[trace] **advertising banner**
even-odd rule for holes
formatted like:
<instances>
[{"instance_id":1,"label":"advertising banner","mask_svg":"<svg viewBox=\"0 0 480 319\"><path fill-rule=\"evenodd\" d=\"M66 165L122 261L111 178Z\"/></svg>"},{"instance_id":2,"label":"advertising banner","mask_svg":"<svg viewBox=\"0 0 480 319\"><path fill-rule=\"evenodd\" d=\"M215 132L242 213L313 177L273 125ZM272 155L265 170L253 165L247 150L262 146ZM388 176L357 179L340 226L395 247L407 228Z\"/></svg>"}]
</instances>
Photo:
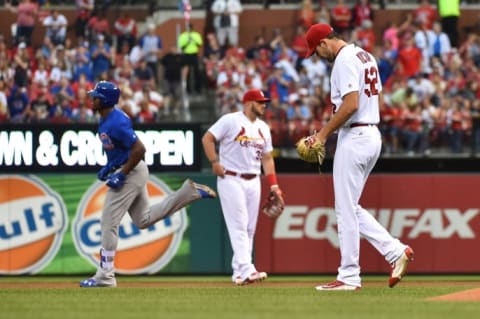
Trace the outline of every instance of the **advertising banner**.
<instances>
[{"instance_id":1,"label":"advertising banner","mask_svg":"<svg viewBox=\"0 0 480 319\"><path fill-rule=\"evenodd\" d=\"M93 272L98 264L101 243L100 224L101 213L107 188L105 184L96 180L96 175L84 174L48 174L30 175L6 174L0 176L0 274L80 274ZM202 224L203 231L208 232L214 236L216 241L223 241L221 215L217 201L204 201L208 203L194 203L167 218L144 230L137 229L127 213L123 218L118 232L119 241L115 264L117 273L126 274L177 273L196 272L204 257L211 253L202 253L211 249L212 243L204 241L201 236L195 236L197 255L191 257L189 232L190 228L187 208L192 214L200 216L206 212L211 223ZM157 176L151 175L147 186L151 205L159 202L168 194L180 187L186 177L165 175ZM204 270L214 272L223 272L224 260L215 262ZM216 250L217 255L225 255L221 250ZM198 182L209 183L199 178L195 177Z\"/></svg>"},{"instance_id":2,"label":"advertising banner","mask_svg":"<svg viewBox=\"0 0 480 319\"><path fill-rule=\"evenodd\" d=\"M471 273L480 271L480 256L477 249L480 244L480 203L478 193L480 186L480 175L404 174L406 175L372 175L368 181L360 202L361 206L370 211L373 215L392 235L413 248L415 252L415 259L409 268L409 273ZM283 175L278 178L286 200L285 212L275 221L261 215L259 222L256 241L256 259L258 268L272 273L336 273L340 260L334 205L332 180L331 175ZM362 238L360 250L360 262L363 273L384 273L389 271L390 267L383 258L366 240Z\"/></svg>"},{"instance_id":3,"label":"advertising banner","mask_svg":"<svg viewBox=\"0 0 480 319\"><path fill-rule=\"evenodd\" d=\"M25 173L66 172L90 172L97 171L102 166L106 164L106 156L102 148L101 142L97 135L97 125L77 124L55 125L50 127L31 125L15 125L2 125L0 132L0 173L21 172ZM201 133L199 124L188 123L178 124L165 124L160 125L143 125L135 127L135 131L146 147L145 161L149 166L151 171L163 172L182 171L201 171L200 146Z\"/></svg>"}]
</instances>

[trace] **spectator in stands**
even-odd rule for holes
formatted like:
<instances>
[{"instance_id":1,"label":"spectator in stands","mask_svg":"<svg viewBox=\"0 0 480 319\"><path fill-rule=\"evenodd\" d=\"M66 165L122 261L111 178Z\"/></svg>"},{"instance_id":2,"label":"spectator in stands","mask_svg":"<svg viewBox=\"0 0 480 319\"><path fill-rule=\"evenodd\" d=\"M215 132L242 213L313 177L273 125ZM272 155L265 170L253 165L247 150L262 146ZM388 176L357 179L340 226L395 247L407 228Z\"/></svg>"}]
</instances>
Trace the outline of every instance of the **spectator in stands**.
<instances>
[{"instance_id":1,"label":"spectator in stands","mask_svg":"<svg viewBox=\"0 0 480 319\"><path fill-rule=\"evenodd\" d=\"M319 7L316 14L316 23L320 23L331 24L331 16L330 11L327 4L327 2L328 1L320 0Z\"/></svg>"},{"instance_id":2,"label":"spectator in stands","mask_svg":"<svg viewBox=\"0 0 480 319\"><path fill-rule=\"evenodd\" d=\"M100 77L102 73L107 72L110 68L112 58L112 54L110 46L105 42L105 38L101 33L97 37L95 44L91 45L90 52L92 66L93 78L97 81Z\"/></svg>"},{"instance_id":3,"label":"spectator in stands","mask_svg":"<svg viewBox=\"0 0 480 319\"><path fill-rule=\"evenodd\" d=\"M32 44L31 40L38 12L38 4L33 2L30 0L21 0L17 7L13 6L10 1L6 2L5 7L13 13L17 14L16 25L15 43L18 44L23 41L29 46Z\"/></svg>"},{"instance_id":4,"label":"spectator in stands","mask_svg":"<svg viewBox=\"0 0 480 319\"><path fill-rule=\"evenodd\" d=\"M123 83L123 84L119 86L120 90L120 96L118 104L117 102L117 107L123 111L134 121L136 117L140 110L140 109L139 105L135 104L134 100L133 99L133 92L129 86L128 83Z\"/></svg>"},{"instance_id":5,"label":"spectator in stands","mask_svg":"<svg viewBox=\"0 0 480 319\"><path fill-rule=\"evenodd\" d=\"M75 123L94 123L96 122L96 118L92 110L90 108L89 109L85 103L81 103L77 108L73 110L71 118L71 121Z\"/></svg>"},{"instance_id":6,"label":"spectator in stands","mask_svg":"<svg viewBox=\"0 0 480 319\"><path fill-rule=\"evenodd\" d=\"M266 42L265 38L261 35L256 35L254 38L254 42L251 46L247 48L246 53L246 57L249 59L259 59L260 57L260 51L265 49L267 53L270 49L269 43Z\"/></svg>"},{"instance_id":7,"label":"spectator in stands","mask_svg":"<svg viewBox=\"0 0 480 319\"><path fill-rule=\"evenodd\" d=\"M296 34L293 41L291 46L294 51L295 51L297 58L296 57L295 68L298 72L299 71L302 65L303 60L308 57L306 56L308 51L308 45L306 41L306 29L302 26L297 26L296 29Z\"/></svg>"},{"instance_id":8,"label":"spectator in stands","mask_svg":"<svg viewBox=\"0 0 480 319\"><path fill-rule=\"evenodd\" d=\"M297 26L302 26L307 31L309 27L315 23L315 11L312 2L312 0L303 0L297 14Z\"/></svg>"},{"instance_id":9,"label":"spectator in stands","mask_svg":"<svg viewBox=\"0 0 480 319\"><path fill-rule=\"evenodd\" d=\"M415 31L414 35L415 43L415 47L421 51L422 55L421 72L424 74L430 74L432 71L430 64L430 58L431 60L430 51L430 41L433 37L433 31L428 29L420 22L414 22L413 25Z\"/></svg>"},{"instance_id":10,"label":"spectator in stands","mask_svg":"<svg viewBox=\"0 0 480 319\"><path fill-rule=\"evenodd\" d=\"M128 55L125 55L121 61L117 61L116 66L114 69L113 74L113 78L116 83L130 83L134 81L135 70L132 66L129 59L128 60ZM151 74L151 78L153 81L153 73L149 73Z\"/></svg>"},{"instance_id":11,"label":"spectator in stands","mask_svg":"<svg viewBox=\"0 0 480 319\"><path fill-rule=\"evenodd\" d=\"M219 44L223 47L227 45L227 37L229 46L238 46L239 17L243 9L240 0L215 0L211 6L211 10L214 15L214 25L216 32L217 37Z\"/></svg>"},{"instance_id":12,"label":"spectator in stands","mask_svg":"<svg viewBox=\"0 0 480 319\"><path fill-rule=\"evenodd\" d=\"M288 76L282 67L275 67L269 79L268 78L267 85L269 94L266 95L270 96L274 95L278 96L281 103L288 103L288 98L290 86L292 83L292 77Z\"/></svg>"},{"instance_id":13,"label":"spectator in stands","mask_svg":"<svg viewBox=\"0 0 480 319\"><path fill-rule=\"evenodd\" d=\"M165 103L164 114L169 115L171 111L176 116L178 116L180 109L181 105L181 82L183 63L183 59L181 54L176 46L172 46L167 54L162 58L161 62L164 68L165 90L164 88Z\"/></svg>"},{"instance_id":14,"label":"spectator in stands","mask_svg":"<svg viewBox=\"0 0 480 319\"><path fill-rule=\"evenodd\" d=\"M202 77L200 71L200 65L201 61L199 58L199 52L203 44L202 36L195 30L193 24L189 23L187 29L181 33L178 39L178 44L183 54L184 61L184 65L182 77L187 85L187 92L191 93L195 92L200 94L202 90Z\"/></svg>"},{"instance_id":15,"label":"spectator in stands","mask_svg":"<svg viewBox=\"0 0 480 319\"><path fill-rule=\"evenodd\" d=\"M352 11L352 20L351 27L353 28L357 28L362 26L364 21L367 20L374 21L374 12L369 2L369 0L357 0L356 4L353 6Z\"/></svg>"},{"instance_id":16,"label":"spectator in stands","mask_svg":"<svg viewBox=\"0 0 480 319\"><path fill-rule=\"evenodd\" d=\"M429 40L429 56L438 58L442 61L446 61L447 56L451 49L451 45L450 40L446 33L443 32L441 28L441 23L435 22L432 27L432 31L429 35L432 37Z\"/></svg>"},{"instance_id":17,"label":"spectator in stands","mask_svg":"<svg viewBox=\"0 0 480 319\"><path fill-rule=\"evenodd\" d=\"M50 79L53 83L57 83L61 81L62 78L66 78L69 82L73 79L73 75L71 69L69 68L65 59L61 59L63 60L59 60L57 64L52 67L50 74Z\"/></svg>"},{"instance_id":18,"label":"spectator in stands","mask_svg":"<svg viewBox=\"0 0 480 319\"><path fill-rule=\"evenodd\" d=\"M441 23L442 29L448 36L450 40L452 47L458 48L459 40L458 26L458 22L460 14L460 0L438 0L438 10Z\"/></svg>"},{"instance_id":19,"label":"spectator in stands","mask_svg":"<svg viewBox=\"0 0 480 319\"><path fill-rule=\"evenodd\" d=\"M337 0L337 4L332 8L332 16L331 14L332 22L332 26L335 31L343 36L343 37L347 38L349 37L345 37L347 33L350 29L350 24L352 17L352 12L350 8L345 4L344 0Z\"/></svg>"},{"instance_id":20,"label":"spectator in stands","mask_svg":"<svg viewBox=\"0 0 480 319\"><path fill-rule=\"evenodd\" d=\"M164 99L162 95L155 90L152 89L155 87L148 83L145 83L141 91L134 92L133 98L134 102L141 108L139 115L141 121L148 121L157 119L158 121L161 117L160 110L164 111L163 110L164 104ZM153 118L149 115L152 114Z\"/></svg>"},{"instance_id":21,"label":"spectator in stands","mask_svg":"<svg viewBox=\"0 0 480 319\"><path fill-rule=\"evenodd\" d=\"M89 35L87 25L92 13L95 6L95 0L76 0L77 16L74 25L75 33L77 37L81 41L88 39Z\"/></svg>"},{"instance_id":22,"label":"spectator in stands","mask_svg":"<svg viewBox=\"0 0 480 319\"><path fill-rule=\"evenodd\" d=\"M398 54L398 50L394 49L391 41L386 39L383 43L383 47L376 47L378 48L375 55L378 60L377 62L379 70L381 82L384 86L390 86L390 81L389 81L395 70Z\"/></svg>"},{"instance_id":23,"label":"spectator in stands","mask_svg":"<svg viewBox=\"0 0 480 319\"><path fill-rule=\"evenodd\" d=\"M32 86L37 87L43 86L47 86L49 83L49 72L47 69L47 62L45 58L39 59L39 60L37 69L33 72L32 81Z\"/></svg>"},{"instance_id":24,"label":"spectator in stands","mask_svg":"<svg viewBox=\"0 0 480 319\"><path fill-rule=\"evenodd\" d=\"M471 146L471 154L475 157L479 151L480 153L480 99L476 98L472 103L472 106L470 110L470 114L472 123ZM1 92L0 94L0 100L1 98Z\"/></svg>"},{"instance_id":25,"label":"spectator in stands","mask_svg":"<svg viewBox=\"0 0 480 319\"><path fill-rule=\"evenodd\" d=\"M48 121L49 110L50 110L53 100L52 96L48 93L48 87L42 84L39 89L39 93L37 97L31 101L30 110L31 108L30 122L37 123L44 123Z\"/></svg>"},{"instance_id":26,"label":"spectator in stands","mask_svg":"<svg viewBox=\"0 0 480 319\"><path fill-rule=\"evenodd\" d=\"M141 49L143 59L144 58L148 68L150 68L154 77L155 85L159 85L159 60L162 54L163 45L162 40L156 33L156 29L155 24L149 23L147 26L148 29L146 34L141 37L139 42L139 46Z\"/></svg>"},{"instance_id":27,"label":"spectator in stands","mask_svg":"<svg viewBox=\"0 0 480 319\"><path fill-rule=\"evenodd\" d=\"M137 33L137 29L135 20L131 17L128 11L124 11L122 15L115 21L114 26L114 33L117 38L116 45L116 52L120 53L122 49L124 43L128 43L128 51L134 46Z\"/></svg>"},{"instance_id":28,"label":"spectator in stands","mask_svg":"<svg viewBox=\"0 0 480 319\"><path fill-rule=\"evenodd\" d=\"M136 89L142 89L146 83L150 85L148 86L155 87L155 78L152 69L148 67L147 63L145 59L146 58L142 58L134 69L133 79L132 86Z\"/></svg>"},{"instance_id":29,"label":"spectator in stands","mask_svg":"<svg viewBox=\"0 0 480 319\"><path fill-rule=\"evenodd\" d=\"M46 27L46 34L52 41L54 45L64 44L66 39L67 29L68 23L67 18L56 9L52 9L47 17L43 21L43 26Z\"/></svg>"},{"instance_id":30,"label":"spectator in stands","mask_svg":"<svg viewBox=\"0 0 480 319\"><path fill-rule=\"evenodd\" d=\"M85 76L88 81L92 82L94 79L93 71L90 62L90 51L85 43L82 43L77 47L75 56L73 62L73 81L79 81L82 75Z\"/></svg>"},{"instance_id":31,"label":"spectator in stands","mask_svg":"<svg viewBox=\"0 0 480 319\"><path fill-rule=\"evenodd\" d=\"M29 79L31 71L30 72L31 64L31 59L27 50L27 46L25 42L21 42L18 46L18 49L14 56L13 60L14 74L14 85L20 87L26 87L29 83Z\"/></svg>"},{"instance_id":32,"label":"spectator in stands","mask_svg":"<svg viewBox=\"0 0 480 319\"><path fill-rule=\"evenodd\" d=\"M204 62L209 59L209 57L213 54L217 55L219 59L220 58L224 58L225 54L225 49L219 45L218 41L216 37L215 33L211 32L206 35L206 41L204 51Z\"/></svg>"},{"instance_id":33,"label":"spectator in stands","mask_svg":"<svg viewBox=\"0 0 480 319\"><path fill-rule=\"evenodd\" d=\"M5 58L0 58L0 80L4 81L7 88L11 88L14 84L14 78L15 72L11 65L10 65L8 60Z\"/></svg>"},{"instance_id":34,"label":"spectator in stands","mask_svg":"<svg viewBox=\"0 0 480 319\"><path fill-rule=\"evenodd\" d=\"M88 28L89 38L90 42L94 42L101 34L107 43L111 44L111 33L109 20L107 19L105 10L99 10L92 15L88 21L87 28Z\"/></svg>"},{"instance_id":35,"label":"spectator in stands","mask_svg":"<svg viewBox=\"0 0 480 319\"><path fill-rule=\"evenodd\" d=\"M23 123L27 122L30 111L29 104L29 100L26 87L20 87L15 85L11 89L7 96L8 113L9 113L10 122L17 123Z\"/></svg>"},{"instance_id":36,"label":"spectator in stands","mask_svg":"<svg viewBox=\"0 0 480 319\"><path fill-rule=\"evenodd\" d=\"M470 32L467 36L466 40L463 42L458 51L462 59L472 59L477 67L480 67L480 44L479 37L476 33Z\"/></svg>"},{"instance_id":37,"label":"spectator in stands","mask_svg":"<svg viewBox=\"0 0 480 319\"><path fill-rule=\"evenodd\" d=\"M310 92L313 92L313 88L317 86L321 87L323 91L328 91L330 86L329 87L328 71L327 64L321 59L317 55L313 55L308 59L304 59L302 63L303 69L306 70L306 75L308 79L308 88Z\"/></svg>"},{"instance_id":38,"label":"spectator in stands","mask_svg":"<svg viewBox=\"0 0 480 319\"><path fill-rule=\"evenodd\" d=\"M437 19L437 12L436 8L432 6L429 2L429 0L418 0L419 4L419 6L415 9L414 10L412 14L412 18L414 22L417 22L425 26L427 30L431 30L433 26L433 24Z\"/></svg>"},{"instance_id":39,"label":"spectator in stands","mask_svg":"<svg viewBox=\"0 0 480 319\"><path fill-rule=\"evenodd\" d=\"M6 83L4 79L0 77L0 123L4 123L8 121L9 119L8 106L7 102L6 87Z\"/></svg>"},{"instance_id":40,"label":"spectator in stands","mask_svg":"<svg viewBox=\"0 0 480 319\"><path fill-rule=\"evenodd\" d=\"M355 28L352 33L352 39L357 45L361 47L368 52L372 53L375 45L376 39L375 33L373 29L373 24L371 20L364 20L361 27Z\"/></svg>"},{"instance_id":41,"label":"spectator in stands","mask_svg":"<svg viewBox=\"0 0 480 319\"><path fill-rule=\"evenodd\" d=\"M418 74L422 71L421 67L423 59L422 52L414 45L415 41L414 37L409 36L405 41L405 46L400 49L398 57L398 69L399 75L405 78L412 78Z\"/></svg>"}]
</instances>

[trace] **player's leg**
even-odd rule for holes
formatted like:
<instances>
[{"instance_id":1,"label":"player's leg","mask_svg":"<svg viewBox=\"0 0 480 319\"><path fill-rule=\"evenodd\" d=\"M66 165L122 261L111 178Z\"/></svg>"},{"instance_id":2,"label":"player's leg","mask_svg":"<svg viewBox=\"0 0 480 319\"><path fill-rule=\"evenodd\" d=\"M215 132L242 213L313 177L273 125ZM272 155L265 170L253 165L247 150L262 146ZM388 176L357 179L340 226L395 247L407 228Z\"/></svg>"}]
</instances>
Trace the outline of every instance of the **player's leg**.
<instances>
[{"instance_id":1,"label":"player's leg","mask_svg":"<svg viewBox=\"0 0 480 319\"><path fill-rule=\"evenodd\" d=\"M218 178L217 187L219 194L220 201L224 218L227 228L233 252L232 263L233 274L232 281L236 282L239 278L241 283L245 279L252 273L256 271L251 261L250 246L250 241L248 235L248 221L249 217L247 207L247 202L248 198L245 192L245 181L239 177L227 176L223 178Z\"/></svg>"},{"instance_id":2,"label":"player's leg","mask_svg":"<svg viewBox=\"0 0 480 319\"><path fill-rule=\"evenodd\" d=\"M101 234L102 238L101 243L102 247L100 250L100 262L96 273L92 278L85 280L80 283L80 287L116 287L116 282L114 268L114 260L118 242L118 229L121 221L127 211L137 197L142 188L142 183L145 184L146 180L144 176L148 176L148 170L146 175L145 170L142 166L138 166L128 174L125 184L117 190L109 189L106 195L101 220Z\"/></svg>"},{"instance_id":3,"label":"player's leg","mask_svg":"<svg viewBox=\"0 0 480 319\"><path fill-rule=\"evenodd\" d=\"M148 193L145 187L143 188L133 203L129 210L130 214L135 225L141 229L146 228L167 217L178 211L189 204L199 199L206 198L214 198L217 196L215 192L207 186L202 184L197 184L190 179L186 179L180 188L176 191L167 195L160 203L153 205L149 208L148 201Z\"/></svg>"},{"instance_id":4,"label":"player's leg","mask_svg":"<svg viewBox=\"0 0 480 319\"><path fill-rule=\"evenodd\" d=\"M361 283L359 261L360 239L359 221L356 212L357 205L365 184L367 174L366 173L367 165L371 159L372 153L370 144L373 141L365 134L361 128L354 131L348 130L341 132L341 142L337 148L334 160L333 175L335 202L341 258L341 262L338 272L337 280L351 286L360 287ZM378 143L382 144L379 138Z\"/></svg>"},{"instance_id":5,"label":"player's leg","mask_svg":"<svg viewBox=\"0 0 480 319\"><path fill-rule=\"evenodd\" d=\"M245 182L246 186L245 192L246 191L247 202L248 218L247 231L249 242L249 255L253 257L254 242L254 238L256 230L257 224L260 205L261 195L261 185L260 178L256 178ZM250 273L246 283L261 281L267 278L267 274L264 272L256 270L254 273Z\"/></svg>"}]
</instances>

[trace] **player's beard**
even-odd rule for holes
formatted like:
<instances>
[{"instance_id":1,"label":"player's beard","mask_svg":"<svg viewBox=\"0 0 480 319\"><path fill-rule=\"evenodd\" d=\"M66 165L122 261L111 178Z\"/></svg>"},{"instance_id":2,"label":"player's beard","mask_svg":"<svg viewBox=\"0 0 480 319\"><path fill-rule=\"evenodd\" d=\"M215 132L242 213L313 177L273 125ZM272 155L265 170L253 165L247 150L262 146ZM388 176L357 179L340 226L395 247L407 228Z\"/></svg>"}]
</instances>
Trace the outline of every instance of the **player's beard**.
<instances>
[{"instance_id":1,"label":"player's beard","mask_svg":"<svg viewBox=\"0 0 480 319\"><path fill-rule=\"evenodd\" d=\"M262 109L255 107L254 106L252 110L254 114L255 114L257 118L262 117L264 114L265 106L262 105L261 108Z\"/></svg>"}]
</instances>

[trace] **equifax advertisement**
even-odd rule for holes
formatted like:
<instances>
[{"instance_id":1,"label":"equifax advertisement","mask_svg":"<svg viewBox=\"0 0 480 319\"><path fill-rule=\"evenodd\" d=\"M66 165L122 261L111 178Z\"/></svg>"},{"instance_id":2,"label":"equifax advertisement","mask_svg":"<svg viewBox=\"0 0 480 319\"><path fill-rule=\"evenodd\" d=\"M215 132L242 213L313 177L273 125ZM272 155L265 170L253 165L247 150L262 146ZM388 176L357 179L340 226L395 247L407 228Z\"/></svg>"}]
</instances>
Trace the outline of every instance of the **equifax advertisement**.
<instances>
[{"instance_id":1,"label":"equifax advertisement","mask_svg":"<svg viewBox=\"0 0 480 319\"><path fill-rule=\"evenodd\" d=\"M480 241L480 175L422 174L382 175L373 173L368 181L359 204L371 213L390 233L394 237L411 246L415 252L414 262L409 267L409 273L478 273L480 269L480 256L477 251ZM333 187L331 175L283 175L278 178L285 196L286 206L284 212L278 219L274 220L260 215L256 240L256 268L275 273L336 273L340 260L340 254L334 205ZM363 273L384 273L390 271L390 266L378 252L365 239L361 239L360 248L360 265Z\"/></svg>"}]
</instances>

